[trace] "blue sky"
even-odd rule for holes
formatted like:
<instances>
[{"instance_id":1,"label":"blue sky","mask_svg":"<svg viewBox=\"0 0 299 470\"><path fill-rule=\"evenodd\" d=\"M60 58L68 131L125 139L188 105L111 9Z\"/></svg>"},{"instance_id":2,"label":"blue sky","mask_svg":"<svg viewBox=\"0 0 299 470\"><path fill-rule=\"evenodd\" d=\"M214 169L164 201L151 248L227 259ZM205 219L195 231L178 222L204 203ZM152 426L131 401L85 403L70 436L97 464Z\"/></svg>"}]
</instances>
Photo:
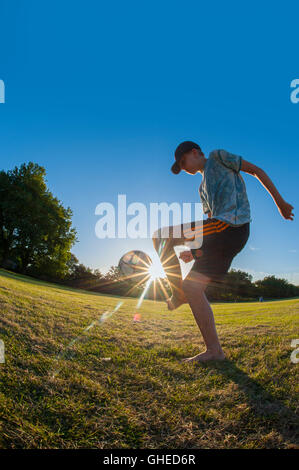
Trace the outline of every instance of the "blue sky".
<instances>
[{"instance_id":1,"label":"blue sky","mask_svg":"<svg viewBox=\"0 0 299 470\"><path fill-rule=\"evenodd\" d=\"M147 2L51 1L2 1L0 6L1 28L0 77L6 84L6 103L0 105L0 167L6 170L24 162L33 161L46 167L49 187L58 198L74 211L73 224L77 228L79 241L72 250L84 264L105 270L111 265L116 264L123 253L134 248L152 252L151 240L99 240L95 235L95 206L104 201L116 204L118 194L126 194L128 202L199 202L198 189L202 176L174 175L169 170L177 144L183 140L193 140L199 143L206 155L215 148L222 148L239 155L261 167L268 173L286 200L296 208L294 222L283 220L268 193L253 177L244 174L252 211L251 235L245 250L235 258L232 267L245 270L260 279L267 274L280 275L299 285L298 221L296 214L298 203L299 148L298 141L299 105L290 102L290 82L299 76L297 55L298 3L285 1L281 6L272 2L250 2L247 6L240 2L156 1Z\"/></svg>"}]
</instances>

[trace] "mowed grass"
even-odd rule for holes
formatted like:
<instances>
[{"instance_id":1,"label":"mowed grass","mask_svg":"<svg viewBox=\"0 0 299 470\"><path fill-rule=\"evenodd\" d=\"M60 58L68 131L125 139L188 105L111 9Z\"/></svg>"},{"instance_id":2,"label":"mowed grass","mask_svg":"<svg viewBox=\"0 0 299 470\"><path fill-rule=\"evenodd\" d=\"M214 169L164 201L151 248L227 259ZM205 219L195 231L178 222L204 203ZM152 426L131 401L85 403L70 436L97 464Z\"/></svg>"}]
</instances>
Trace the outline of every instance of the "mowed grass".
<instances>
[{"instance_id":1,"label":"mowed grass","mask_svg":"<svg viewBox=\"0 0 299 470\"><path fill-rule=\"evenodd\" d=\"M293 448L298 446L298 365L290 362L291 340L298 337L299 300L292 300L258 303L213 304L218 330L228 361L204 365L180 363L180 359L196 354L204 346L189 306L183 306L170 314L163 303L145 300L140 309L141 323L132 322L137 300L96 294L62 287L37 281L0 270L0 337L6 344L5 364L0 364L0 448L275 448ZM118 311L103 323L93 327L82 335L83 330L107 310L113 310L120 300L124 302ZM81 339L67 349L68 344L79 335Z\"/></svg>"}]
</instances>

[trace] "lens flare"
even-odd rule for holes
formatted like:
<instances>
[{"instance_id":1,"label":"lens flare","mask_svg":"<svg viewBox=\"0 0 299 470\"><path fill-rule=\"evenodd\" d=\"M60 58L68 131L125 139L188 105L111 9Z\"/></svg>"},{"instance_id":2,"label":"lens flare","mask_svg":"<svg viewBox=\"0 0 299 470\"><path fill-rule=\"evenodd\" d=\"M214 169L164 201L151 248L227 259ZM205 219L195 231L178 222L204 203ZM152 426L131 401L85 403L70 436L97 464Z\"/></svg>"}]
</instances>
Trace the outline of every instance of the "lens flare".
<instances>
[{"instance_id":1,"label":"lens flare","mask_svg":"<svg viewBox=\"0 0 299 470\"><path fill-rule=\"evenodd\" d=\"M162 265L160 262L160 261L153 260L152 264L149 266L148 271L149 274L152 280L154 280L158 278L166 278L166 275Z\"/></svg>"},{"instance_id":2,"label":"lens flare","mask_svg":"<svg viewBox=\"0 0 299 470\"><path fill-rule=\"evenodd\" d=\"M141 315L138 313L137 312L134 316L133 321L136 322L140 322L141 320Z\"/></svg>"},{"instance_id":3,"label":"lens flare","mask_svg":"<svg viewBox=\"0 0 299 470\"><path fill-rule=\"evenodd\" d=\"M97 325L101 325L104 322L111 316L122 306L124 302L120 301L112 311L108 311L110 310L104 312L99 319L95 320L89 325L75 338L69 343L66 346L64 350L59 353L56 357L56 360L65 359L69 359L72 355L72 351L70 351L70 349L73 345L81 340L90 329ZM53 379L59 374L62 369L63 368L56 368L53 373L52 376ZM104 358L104 360L109 360L112 358Z\"/></svg>"}]
</instances>

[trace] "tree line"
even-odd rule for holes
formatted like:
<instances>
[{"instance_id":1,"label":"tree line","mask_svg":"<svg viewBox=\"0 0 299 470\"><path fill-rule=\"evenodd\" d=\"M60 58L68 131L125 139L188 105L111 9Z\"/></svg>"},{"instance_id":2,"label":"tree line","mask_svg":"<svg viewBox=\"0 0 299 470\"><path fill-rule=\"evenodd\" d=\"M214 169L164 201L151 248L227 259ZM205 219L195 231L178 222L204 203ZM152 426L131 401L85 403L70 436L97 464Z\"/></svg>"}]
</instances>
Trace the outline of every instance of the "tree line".
<instances>
[{"instance_id":1,"label":"tree line","mask_svg":"<svg viewBox=\"0 0 299 470\"><path fill-rule=\"evenodd\" d=\"M118 267L113 265L106 274L85 266L72 254L71 249L77 241L77 232L72 226L72 211L69 207L65 208L62 204L49 190L46 183L46 172L43 167L35 163L29 162L6 172L0 170L0 267L45 280L60 283L78 288L120 296L129 295L137 298L144 288L144 283L137 285L135 280L124 279ZM210 300L223 301L255 300L259 298L285 298L299 296L299 286L295 286L284 279L268 276L261 280L253 282L251 275L245 272L232 269L221 284L210 284L206 292ZM152 283L145 297L160 300L165 299L165 292L169 295L171 291L167 280L161 278L160 283Z\"/></svg>"}]
</instances>

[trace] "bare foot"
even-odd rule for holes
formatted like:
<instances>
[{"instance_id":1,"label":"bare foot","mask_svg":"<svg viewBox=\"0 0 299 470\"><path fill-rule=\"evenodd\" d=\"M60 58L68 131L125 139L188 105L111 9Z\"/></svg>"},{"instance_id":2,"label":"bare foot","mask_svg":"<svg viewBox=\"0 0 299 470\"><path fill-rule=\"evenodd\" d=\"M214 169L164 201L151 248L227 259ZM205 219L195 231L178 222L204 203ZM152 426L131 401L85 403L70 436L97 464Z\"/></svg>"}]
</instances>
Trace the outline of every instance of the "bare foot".
<instances>
[{"instance_id":1,"label":"bare foot","mask_svg":"<svg viewBox=\"0 0 299 470\"><path fill-rule=\"evenodd\" d=\"M216 352L206 351L204 352L192 357L183 359L181 362L194 362L199 361L197 362L217 361L221 361L226 359L225 355L222 351Z\"/></svg>"},{"instance_id":2,"label":"bare foot","mask_svg":"<svg viewBox=\"0 0 299 470\"><path fill-rule=\"evenodd\" d=\"M187 303L187 299L184 297L183 296L177 297L173 295L170 298L166 299L166 301L169 310L174 310L184 303Z\"/></svg>"}]
</instances>

